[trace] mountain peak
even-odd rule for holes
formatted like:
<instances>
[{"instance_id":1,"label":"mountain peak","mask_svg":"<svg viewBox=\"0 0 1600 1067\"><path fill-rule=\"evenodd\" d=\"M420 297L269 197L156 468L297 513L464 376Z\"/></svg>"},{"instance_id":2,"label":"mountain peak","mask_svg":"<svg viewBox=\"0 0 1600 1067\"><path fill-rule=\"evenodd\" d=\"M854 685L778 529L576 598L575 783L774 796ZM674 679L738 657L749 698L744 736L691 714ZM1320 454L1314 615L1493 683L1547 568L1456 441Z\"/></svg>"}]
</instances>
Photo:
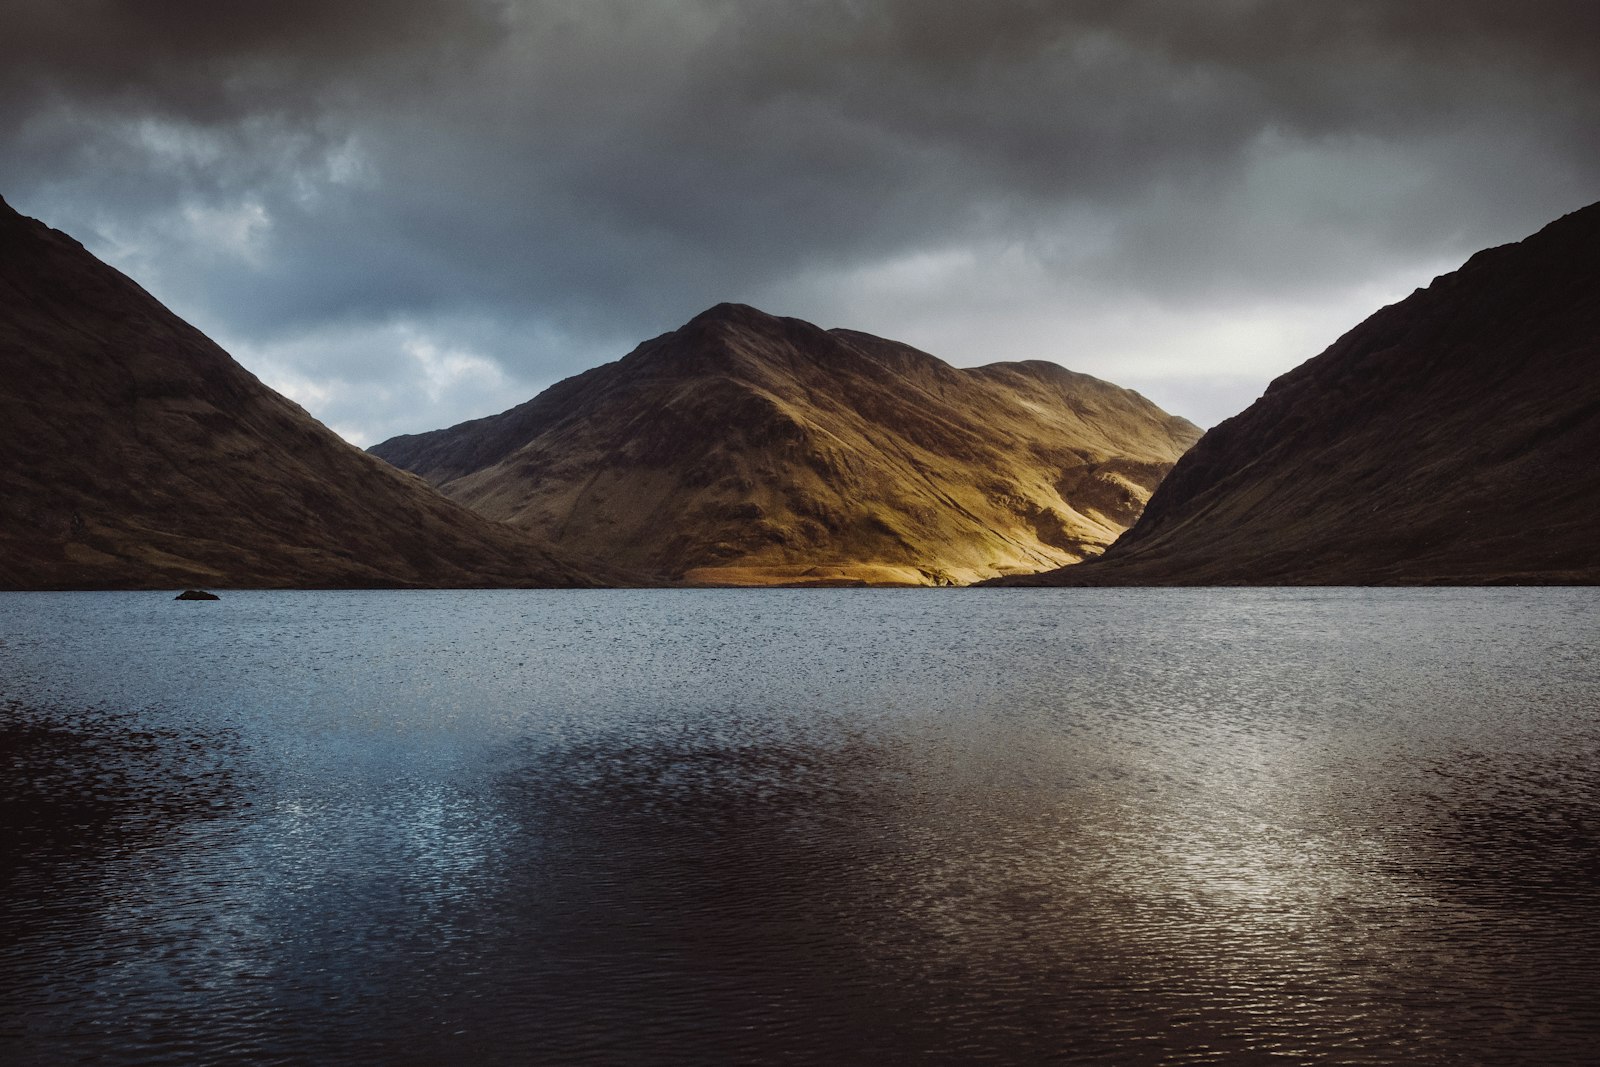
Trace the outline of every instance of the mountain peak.
<instances>
[{"instance_id":1,"label":"mountain peak","mask_svg":"<svg viewBox=\"0 0 1600 1067\"><path fill-rule=\"evenodd\" d=\"M1025 375L969 374L909 346L852 330L827 331L800 319L773 316L747 305L724 302L613 362L561 385L504 415L375 446L372 452L420 475L479 513L529 530L569 550L675 580L713 584L942 583L1043 568L1095 554L1131 522L1156 483L1198 432L1124 391L1096 382L1094 404L1078 403L1069 389L1043 389Z\"/></svg>"},{"instance_id":2,"label":"mountain peak","mask_svg":"<svg viewBox=\"0 0 1600 1067\"><path fill-rule=\"evenodd\" d=\"M779 321L776 317L750 305L736 302L720 302L694 316L686 325L721 323L767 323Z\"/></svg>"},{"instance_id":3,"label":"mountain peak","mask_svg":"<svg viewBox=\"0 0 1600 1067\"><path fill-rule=\"evenodd\" d=\"M750 373L791 373L799 363L826 362L836 357L838 345L819 327L799 319L775 316L748 305L725 301L705 310L677 328L641 345L622 361L623 365L655 375L663 374L676 378L699 376L740 377Z\"/></svg>"},{"instance_id":4,"label":"mountain peak","mask_svg":"<svg viewBox=\"0 0 1600 1067\"><path fill-rule=\"evenodd\" d=\"M724 302L715 305L698 314L670 335L701 344L708 337L755 337L775 339L795 340L802 334L822 334L821 330L812 324L796 318L776 316L744 303Z\"/></svg>"}]
</instances>

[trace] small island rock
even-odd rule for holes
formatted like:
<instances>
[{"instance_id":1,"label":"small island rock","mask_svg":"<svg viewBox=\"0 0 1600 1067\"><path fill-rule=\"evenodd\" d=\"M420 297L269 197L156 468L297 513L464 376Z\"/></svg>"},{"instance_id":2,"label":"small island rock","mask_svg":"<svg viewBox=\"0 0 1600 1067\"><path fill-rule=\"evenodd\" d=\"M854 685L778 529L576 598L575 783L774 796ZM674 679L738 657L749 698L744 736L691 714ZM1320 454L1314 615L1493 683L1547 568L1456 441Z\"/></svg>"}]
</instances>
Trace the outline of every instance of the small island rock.
<instances>
[{"instance_id":1,"label":"small island rock","mask_svg":"<svg viewBox=\"0 0 1600 1067\"><path fill-rule=\"evenodd\" d=\"M175 597L174 600L195 601L214 601L221 600L219 596L208 591L195 589L187 589Z\"/></svg>"}]
</instances>

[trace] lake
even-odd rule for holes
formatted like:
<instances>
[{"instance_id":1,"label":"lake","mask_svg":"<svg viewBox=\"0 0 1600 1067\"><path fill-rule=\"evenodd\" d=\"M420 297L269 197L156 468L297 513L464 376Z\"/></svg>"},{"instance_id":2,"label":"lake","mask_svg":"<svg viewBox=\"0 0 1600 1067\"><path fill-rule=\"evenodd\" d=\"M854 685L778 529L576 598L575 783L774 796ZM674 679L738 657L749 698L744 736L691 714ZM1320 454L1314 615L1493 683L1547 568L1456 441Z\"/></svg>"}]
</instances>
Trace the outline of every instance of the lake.
<instances>
[{"instance_id":1,"label":"lake","mask_svg":"<svg viewBox=\"0 0 1600 1067\"><path fill-rule=\"evenodd\" d=\"M0 1061L7 1063L1160 1063L1593 1063L1600 1043L1600 589L1222 590L838 590L225 592L220 603L174 603L170 593L0 593L0 802Z\"/></svg>"}]
</instances>

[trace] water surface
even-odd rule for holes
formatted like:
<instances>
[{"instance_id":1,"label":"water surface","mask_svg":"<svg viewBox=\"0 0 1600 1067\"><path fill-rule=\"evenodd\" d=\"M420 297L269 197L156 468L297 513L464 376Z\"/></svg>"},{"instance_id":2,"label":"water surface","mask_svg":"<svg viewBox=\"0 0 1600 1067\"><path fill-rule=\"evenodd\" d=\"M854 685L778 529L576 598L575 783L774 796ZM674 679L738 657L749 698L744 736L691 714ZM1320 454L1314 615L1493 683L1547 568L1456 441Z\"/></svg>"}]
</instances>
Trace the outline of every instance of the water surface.
<instances>
[{"instance_id":1,"label":"water surface","mask_svg":"<svg viewBox=\"0 0 1600 1067\"><path fill-rule=\"evenodd\" d=\"M710 1063L1580 1063L1593 1061L1600 1020L1600 590L1483 590L240 592L207 604L147 593L0 594L0 847L0 1060L16 1064L78 1062Z\"/></svg>"}]
</instances>

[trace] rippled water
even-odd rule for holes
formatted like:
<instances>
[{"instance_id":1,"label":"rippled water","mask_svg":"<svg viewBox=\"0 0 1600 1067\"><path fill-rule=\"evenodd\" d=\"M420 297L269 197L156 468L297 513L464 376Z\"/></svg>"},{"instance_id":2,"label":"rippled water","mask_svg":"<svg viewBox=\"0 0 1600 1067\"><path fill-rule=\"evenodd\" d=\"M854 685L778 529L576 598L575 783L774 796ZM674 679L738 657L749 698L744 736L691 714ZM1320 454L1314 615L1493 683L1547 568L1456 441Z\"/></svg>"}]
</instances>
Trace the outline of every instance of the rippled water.
<instances>
[{"instance_id":1,"label":"rippled water","mask_svg":"<svg viewBox=\"0 0 1600 1067\"><path fill-rule=\"evenodd\" d=\"M605 1062L1584 1063L1600 1042L1600 590L347 592L235 593L212 605L141 593L0 595L0 847L0 1060L9 1064L238 1062L561 1063Z\"/></svg>"}]
</instances>

